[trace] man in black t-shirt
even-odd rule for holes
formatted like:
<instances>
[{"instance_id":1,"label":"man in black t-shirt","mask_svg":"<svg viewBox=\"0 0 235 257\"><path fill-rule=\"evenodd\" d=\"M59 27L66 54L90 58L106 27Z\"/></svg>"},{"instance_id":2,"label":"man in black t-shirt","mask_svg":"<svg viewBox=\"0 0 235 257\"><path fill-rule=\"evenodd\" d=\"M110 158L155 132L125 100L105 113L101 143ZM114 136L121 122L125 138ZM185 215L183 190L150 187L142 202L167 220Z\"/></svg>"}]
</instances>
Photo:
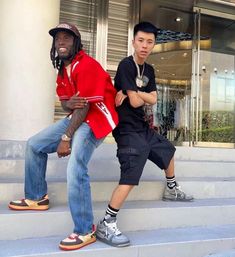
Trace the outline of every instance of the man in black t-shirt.
<instances>
[{"instance_id":1,"label":"man in black t-shirt","mask_svg":"<svg viewBox=\"0 0 235 257\"><path fill-rule=\"evenodd\" d=\"M147 160L149 159L159 167L165 171L167 183L163 195L163 200L176 201L191 201L194 197L187 195L181 190L175 179L174 168L174 159L175 147L165 138L157 133L149 124L149 110L152 105L156 103L157 97L154 69L148 64L145 61L151 52L155 44L157 33L157 28L149 22L141 22L135 26L133 43L134 51L133 56L126 57L120 63L115 78L115 87L118 92L116 99L116 103L119 120L118 126L114 129L113 134L118 146L117 155L120 163L121 173L119 184L113 192L112 197L108 206L103 220L98 223L96 233L97 238L110 245L120 247L130 245L129 239L124 235L120 231L117 227L116 218L118 212L132 188L138 184Z\"/></svg>"},{"instance_id":2,"label":"man in black t-shirt","mask_svg":"<svg viewBox=\"0 0 235 257\"><path fill-rule=\"evenodd\" d=\"M120 94L124 99L122 103L118 102L117 105L118 105L117 110L119 118L119 124L113 135L116 138L118 134L126 132L128 133L137 132L142 132L148 129L148 123L146 123L149 117L146 117L145 108L146 110L148 106L152 107L156 100L156 87L154 71L153 67L146 63L138 64L135 59L134 55L125 58L120 62L115 78L115 87L118 91L122 91L126 95L133 92L134 96L145 92L150 94L152 99L146 104L141 102L138 106L133 107L130 102L130 98Z\"/></svg>"}]
</instances>

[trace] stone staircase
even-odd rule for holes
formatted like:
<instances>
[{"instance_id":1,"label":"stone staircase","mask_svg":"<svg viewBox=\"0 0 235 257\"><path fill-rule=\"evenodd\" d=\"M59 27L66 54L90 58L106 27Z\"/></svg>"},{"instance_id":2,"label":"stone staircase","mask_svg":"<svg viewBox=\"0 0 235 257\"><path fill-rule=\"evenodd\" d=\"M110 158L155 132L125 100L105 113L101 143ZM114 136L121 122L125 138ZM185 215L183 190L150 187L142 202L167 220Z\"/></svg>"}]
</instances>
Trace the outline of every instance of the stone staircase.
<instances>
[{"instance_id":1,"label":"stone staircase","mask_svg":"<svg viewBox=\"0 0 235 257\"><path fill-rule=\"evenodd\" d=\"M19 212L8 210L7 205L10 200L23 198L24 174L24 143L16 142L0 141L0 257L14 256L37 257L47 256L60 257L64 256L71 257L77 256L106 257L201 257L225 251L226 255L217 256L231 257L227 253L235 247L235 149L196 148L178 147L176 154L176 172L177 180L185 191L195 196L195 201L188 203L162 202L161 198L165 183L164 172L154 166L151 162L147 163L140 185L132 191L123 208L118 215L118 227L129 236L132 243L130 247L120 249L111 247L98 241L94 244L83 248L77 251L65 252L58 250L58 242L72 232L73 225L67 205L66 186L66 167L67 159L58 159L55 155L51 155L48 162L47 178L51 207L48 211L42 212L31 211ZM115 156L116 152L115 144L104 143L97 149L89 166L90 172L95 222L99 220L103 215L112 191L117 184L119 177L119 165Z\"/></svg>"}]
</instances>

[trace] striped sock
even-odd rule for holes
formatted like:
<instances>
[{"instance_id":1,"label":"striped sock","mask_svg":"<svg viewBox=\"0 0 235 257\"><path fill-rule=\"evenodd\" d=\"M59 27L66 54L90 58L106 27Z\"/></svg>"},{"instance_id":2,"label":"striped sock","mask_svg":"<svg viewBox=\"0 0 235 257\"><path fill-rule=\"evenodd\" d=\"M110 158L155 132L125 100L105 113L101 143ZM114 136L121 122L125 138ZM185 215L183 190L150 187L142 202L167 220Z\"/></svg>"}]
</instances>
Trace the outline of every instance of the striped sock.
<instances>
[{"instance_id":1,"label":"striped sock","mask_svg":"<svg viewBox=\"0 0 235 257\"><path fill-rule=\"evenodd\" d=\"M120 209L116 209L112 207L109 205L108 206L106 210L105 217L104 215L104 220L108 219L110 217L116 217L119 210Z\"/></svg>"},{"instance_id":2,"label":"striped sock","mask_svg":"<svg viewBox=\"0 0 235 257\"><path fill-rule=\"evenodd\" d=\"M177 184L176 183L175 176L171 177L166 177L167 185L168 188L173 189Z\"/></svg>"}]
</instances>

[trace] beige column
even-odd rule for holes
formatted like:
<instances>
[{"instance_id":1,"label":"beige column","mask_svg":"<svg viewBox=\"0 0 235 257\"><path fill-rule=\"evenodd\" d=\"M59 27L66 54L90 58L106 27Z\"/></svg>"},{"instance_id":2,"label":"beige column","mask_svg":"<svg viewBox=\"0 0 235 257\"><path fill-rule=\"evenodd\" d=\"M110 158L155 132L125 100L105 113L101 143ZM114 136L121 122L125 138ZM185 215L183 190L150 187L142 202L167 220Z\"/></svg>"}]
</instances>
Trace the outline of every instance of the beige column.
<instances>
[{"instance_id":1,"label":"beige column","mask_svg":"<svg viewBox=\"0 0 235 257\"><path fill-rule=\"evenodd\" d=\"M47 31L59 23L59 16L60 0L1 0L0 3L0 58L1 62L0 73L0 140L25 140L32 135L53 122L55 94L55 83L56 73L50 61L50 51L52 40Z\"/></svg>"}]
</instances>

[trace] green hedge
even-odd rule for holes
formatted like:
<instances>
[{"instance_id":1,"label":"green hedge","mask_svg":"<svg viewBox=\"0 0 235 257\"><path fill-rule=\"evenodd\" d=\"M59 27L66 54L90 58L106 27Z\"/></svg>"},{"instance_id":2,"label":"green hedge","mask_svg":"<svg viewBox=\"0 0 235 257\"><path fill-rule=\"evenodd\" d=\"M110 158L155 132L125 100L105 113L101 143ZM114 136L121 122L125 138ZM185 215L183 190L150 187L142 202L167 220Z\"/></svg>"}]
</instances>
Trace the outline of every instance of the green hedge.
<instances>
[{"instance_id":1,"label":"green hedge","mask_svg":"<svg viewBox=\"0 0 235 257\"><path fill-rule=\"evenodd\" d=\"M231 126L227 126L229 127L223 127L207 129L202 130L201 133L198 134L201 135L201 139L202 141L211 142L220 142L233 143L234 141L234 128Z\"/></svg>"},{"instance_id":2,"label":"green hedge","mask_svg":"<svg viewBox=\"0 0 235 257\"><path fill-rule=\"evenodd\" d=\"M235 136L234 135L235 131L234 126L234 112L222 111L204 111L202 114L202 129L199 134L199 140L209 142L215 142L234 143Z\"/></svg>"}]
</instances>

